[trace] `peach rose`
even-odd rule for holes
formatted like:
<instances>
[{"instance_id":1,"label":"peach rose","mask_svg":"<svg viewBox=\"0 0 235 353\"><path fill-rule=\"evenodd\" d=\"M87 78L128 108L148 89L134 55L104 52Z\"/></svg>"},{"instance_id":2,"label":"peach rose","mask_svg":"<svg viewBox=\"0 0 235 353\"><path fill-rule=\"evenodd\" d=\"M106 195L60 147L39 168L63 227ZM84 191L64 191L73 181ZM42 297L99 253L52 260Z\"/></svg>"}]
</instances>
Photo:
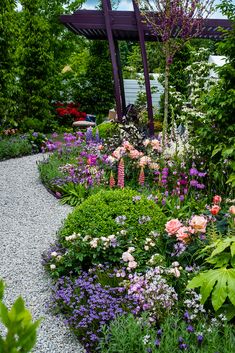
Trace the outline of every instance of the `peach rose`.
<instances>
[{"instance_id":1,"label":"peach rose","mask_svg":"<svg viewBox=\"0 0 235 353\"><path fill-rule=\"evenodd\" d=\"M151 142L151 145L153 150L157 150L160 151L161 149L159 140L155 139L154 138Z\"/></svg>"},{"instance_id":2,"label":"peach rose","mask_svg":"<svg viewBox=\"0 0 235 353\"><path fill-rule=\"evenodd\" d=\"M229 209L230 214L235 215L235 205L232 205Z\"/></svg>"},{"instance_id":3,"label":"peach rose","mask_svg":"<svg viewBox=\"0 0 235 353\"><path fill-rule=\"evenodd\" d=\"M134 149L133 145L131 145L128 141L124 141L122 145L126 150L133 150Z\"/></svg>"},{"instance_id":4,"label":"peach rose","mask_svg":"<svg viewBox=\"0 0 235 353\"><path fill-rule=\"evenodd\" d=\"M190 235L194 233L194 230L190 227L182 226L184 227L179 228L176 234L177 239L181 241L186 242L186 241L189 237Z\"/></svg>"},{"instance_id":5,"label":"peach rose","mask_svg":"<svg viewBox=\"0 0 235 353\"><path fill-rule=\"evenodd\" d=\"M182 228L182 223L177 219L173 219L169 221L168 221L165 226L165 229L169 236L170 235L175 235L179 229L181 226Z\"/></svg>"},{"instance_id":6,"label":"peach rose","mask_svg":"<svg viewBox=\"0 0 235 353\"><path fill-rule=\"evenodd\" d=\"M200 232L205 233L206 231L207 219L203 216L193 216L190 222L190 226L194 229L195 232Z\"/></svg>"},{"instance_id":7,"label":"peach rose","mask_svg":"<svg viewBox=\"0 0 235 353\"><path fill-rule=\"evenodd\" d=\"M211 209L210 210L211 214L213 215L217 215L219 212L221 208L217 205L213 205Z\"/></svg>"},{"instance_id":8,"label":"peach rose","mask_svg":"<svg viewBox=\"0 0 235 353\"><path fill-rule=\"evenodd\" d=\"M139 166L142 167L143 167L151 163L151 158L147 156L144 156L140 158L139 162Z\"/></svg>"},{"instance_id":9,"label":"peach rose","mask_svg":"<svg viewBox=\"0 0 235 353\"><path fill-rule=\"evenodd\" d=\"M132 149L131 151L130 149L129 155L131 159L138 159L140 156L140 152L138 150L134 149Z\"/></svg>"}]
</instances>

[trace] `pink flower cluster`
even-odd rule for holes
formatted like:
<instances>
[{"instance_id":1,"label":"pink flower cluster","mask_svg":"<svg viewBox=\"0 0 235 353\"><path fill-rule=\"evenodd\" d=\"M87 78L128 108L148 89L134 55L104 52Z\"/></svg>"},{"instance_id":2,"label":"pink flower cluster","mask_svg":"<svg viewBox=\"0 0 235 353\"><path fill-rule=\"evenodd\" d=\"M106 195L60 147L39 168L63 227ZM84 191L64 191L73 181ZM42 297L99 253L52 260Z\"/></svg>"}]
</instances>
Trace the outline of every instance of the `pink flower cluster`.
<instances>
[{"instance_id":1,"label":"pink flower cluster","mask_svg":"<svg viewBox=\"0 0 235 353\"><path fill-rule=\"evenodd\" d=\"M197 215L192 217L190 221L188 226L186 226L181 222L177 219L173 219L167 222L165 226L166 233L170 236L176 236L176 237L179 241L186 242L190 240L190 236L193 234L198 233L204 233L206 232L207 220L204 216L197 216Z\"/></svg>"}]
</instances>

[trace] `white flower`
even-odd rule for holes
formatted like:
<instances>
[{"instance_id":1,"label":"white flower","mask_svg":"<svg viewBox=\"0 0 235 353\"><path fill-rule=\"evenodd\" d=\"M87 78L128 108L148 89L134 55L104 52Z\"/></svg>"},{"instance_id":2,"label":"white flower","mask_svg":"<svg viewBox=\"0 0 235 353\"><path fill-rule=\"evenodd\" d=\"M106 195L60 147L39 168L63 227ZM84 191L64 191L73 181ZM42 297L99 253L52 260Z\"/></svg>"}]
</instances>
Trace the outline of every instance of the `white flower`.
<instances>
[{"instance_id":1,"label":"white flower","mask_svg":"<svg viewBox=\"0 0 235 353\"><path fill-rule=\"evenodd\" d=\"M129 247L128 250L129 253L131 253L135 251L135 247Z\"/></svg>"},{"instance_id":2,"label":"white flower","mask_svg":"<svg viewBox=\"0 0 235 353\"><path fill-rule=\"evenodd\" d=\"M55 264L51 264L50 267L51 271L52 270L56 269L56 265Z\"/></svg>"},{"instance_id":3,"label":"white flower","mask_svg":"<svg viewBox=\"0 0 235 353\"><path fill-rule=\"evenodd\" d=\"M62 258L61 254L60 256L59 254L56 258L56 261L60 261Z\"/></svg>"},{"instance_id":4,"label":"white flower","mask_svg":"<svg viewBox=\"0 0 235 353\"><path fill-rule=\"evenodd\" d=\"M92 248L96 248L98 245L98 238L94 238L91 242L90 240L90 243L89 243Z\"/></svg>"},{"instance_id":5,"label":"white flower","mask_svg":"<svg viewBox=\"0 0 235 353\"><path fill-rule=\"evenodd\" d=\"M91 237L88 235L86 235L83 239L83 241L88 241Z\"/></svg>"},{"instance_id":6,"label":"white flower","mask_svg":"<svg viewBox=\"0 0 235 353\"><path fill-rule=\"evenodd\" d=\"M113 234L111 235L110 236L109 234L108 239L111 240L115 239L115 235Z\"/></svg>"},{"instance_id":7,"label":"white flower","mask_svg":"<svg viewBox=\"0 0 235 353\"><path fill-rule=\"evenodd\" d=\"M180 266L179 262L176 261L172 263L172 266L175 267L179 267Z\"/></svg>"},{"instance_id":8,"label":"white flower","mask_svg":"<svg viewBox=\"0 0 235 353\"><path fill-rule=\"evenodd\" d=\"M128 252L124 252L122 255L122 260L125 262L130 262L134 261L134 257L127 251Z\"/></svg>"},{"instance_id":9,"label":"white flower","mask_svg":"<svg viewBox=\"0 0 235 353\"><path fill-rule=\"evenodd\" d=\"M52 258L53 257L57 257L58 253L54 251L54 252L51 253Z\"/></svg>"},{"instance_id":10,"label":"white flower","mask_svg":"<svg viewBox=\"0 0 235 353\"><path fill-rule=\"evenodd\" d=\"M133 269L137 267L137 262L135 261L130 261L128 264L129 269Z\"/></svg>"},{"instance_id":11,"label":"white flower","mask_svg":"<svg viewBox=\"0 0 235 353\"><path fill-rule=\"evenodd\" d=\"M101 237L101 239L103 242L107 242L109 240L105 237Z\"/></svg>"},{"instance_id":12,"label":"white flower","mask_svg":"<svg viewBox=\"0 0 235 353\"><path fill-rule=\"evenodd\" d=\"M127 233L127 231L125 230L121 230L120 233L122 235L126 235Z\"/></svg>"},{"instance_id":13,"label":"white flower","mask_svg":"<svg viewBox=\"0 0 235 353\"><path fill-rule=\"evenodd\" d=\"M147 252L149 250L149 246L145 245L147 246L144 246L144 248Z\"/></svg>"}]
</instances>

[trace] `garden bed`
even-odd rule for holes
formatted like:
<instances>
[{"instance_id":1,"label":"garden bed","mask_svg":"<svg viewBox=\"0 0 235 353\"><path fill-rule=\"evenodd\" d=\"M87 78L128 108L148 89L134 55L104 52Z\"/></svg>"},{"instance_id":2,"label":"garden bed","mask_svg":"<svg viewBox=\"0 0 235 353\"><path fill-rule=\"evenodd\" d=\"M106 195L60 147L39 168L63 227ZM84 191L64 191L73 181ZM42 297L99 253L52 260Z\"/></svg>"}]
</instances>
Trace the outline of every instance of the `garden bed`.
<instances>
[{"instance_id":1,"label":"garden bed","mask_svg":"<svg viewBox=\"0 0 235 353\"><path fill-rule=\"evenodd\" d=\"M42 181L63 202L75 207L58 233L57 240L43 256L43 264L55 281L51 302L52 310L63 312L67 323L76 334L88 352L176 352L183 350L194 352L232 352L235 341L233 322L235 314L234 285L235 275L235 256L234 250L235 238L234 221L235 207L231 199L210 192L210 177L201 159L193 159L189 149L182 145L175 149L174 142L163 148L160 137L149 139L142 137L136 140L111 139L102 142L97 133L95 137L90 129L85 133L65 134L65 144L48 142L47 148L53 152L39 167Z\"/></svg>"}]
</instances>

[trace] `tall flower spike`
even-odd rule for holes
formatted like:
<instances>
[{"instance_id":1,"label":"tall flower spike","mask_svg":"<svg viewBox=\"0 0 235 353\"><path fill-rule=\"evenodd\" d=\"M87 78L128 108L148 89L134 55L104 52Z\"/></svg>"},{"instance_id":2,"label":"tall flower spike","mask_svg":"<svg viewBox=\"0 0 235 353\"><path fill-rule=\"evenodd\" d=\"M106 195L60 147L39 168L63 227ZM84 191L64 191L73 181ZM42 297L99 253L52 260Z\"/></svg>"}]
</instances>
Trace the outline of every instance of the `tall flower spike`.
<instances>
[{"instance_id":1,"label":"tall flower spike","mask_svg":"<svg viewBox=\"0 0 235 353\"><path fill-rule=\"evenodd\" d=\"M139 185L144 186L145 180L144 168L142 166L140 171L139 178Z\"/></svg>"},{"instance_id":2,"label":"tall flower spike","mask_svg":"<svg viewBox=\"0 0 235 353\"><path fill-rule=\"evenodd\" d=\"M124 179L125 175L124 168L124 161L122 157L121 159L118 166L118 181L117 183L118 187L123 188L124 188Z\"/></svg>"},{"instance_id":3,"label":"tall flower spike","mask_svg":"<svg viewBox=\"0 0 235 353\"><path fill-rule=\"evenodd\" d=\"M113 173L111 170L110 178L109 182L110 188L113 188L115 185L115 179L114 178Z\"/></svg>"}]
</instances>

